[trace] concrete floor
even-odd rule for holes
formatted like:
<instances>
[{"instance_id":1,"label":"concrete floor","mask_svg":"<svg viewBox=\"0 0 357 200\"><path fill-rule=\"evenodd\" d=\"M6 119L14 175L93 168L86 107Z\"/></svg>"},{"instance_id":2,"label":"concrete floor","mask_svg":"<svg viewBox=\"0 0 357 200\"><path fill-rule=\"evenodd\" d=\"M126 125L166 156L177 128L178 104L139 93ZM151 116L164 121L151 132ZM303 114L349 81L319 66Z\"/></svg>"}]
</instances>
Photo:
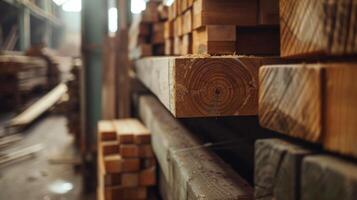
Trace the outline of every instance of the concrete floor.
<instances>
[{"instance_id":1,"label":"concrete floor","mask_svg":"<svg viewBox=\"0 0 357 200\"><path fill-rule=\"evenodd\" d=\"M71 135L67 133L66 124L66 118L59 116L47 116L40 120L24 132L25 139L19 143L11 147L12 150L16 148L25 147L37 144L42 144L44 149L35 156L35 157L12 163L5 166L0 166L0 200L19 200L23 199L30 200L88 200L96 198L82 195L82 178L80 172L75 172L73 164L56 163L50 162L54 160L56 161L71 160L75 159L76 152L73 145L73 139Z\"/></svg>"}]
</instances>

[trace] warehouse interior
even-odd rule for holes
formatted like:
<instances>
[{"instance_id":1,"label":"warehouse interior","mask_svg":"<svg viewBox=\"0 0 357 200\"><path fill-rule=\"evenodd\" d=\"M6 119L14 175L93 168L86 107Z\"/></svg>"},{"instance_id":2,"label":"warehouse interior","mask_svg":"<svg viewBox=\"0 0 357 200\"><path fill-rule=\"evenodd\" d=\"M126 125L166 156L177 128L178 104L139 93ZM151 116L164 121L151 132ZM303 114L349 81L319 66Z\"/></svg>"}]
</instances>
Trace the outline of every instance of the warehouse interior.
<instances>
[{"instance_id":1,"label":"warehouse interior","mask_svg":"<svg viewBox=\"0 0 357 200\"><path fill-rule=\"evenodd\" d=\"M325 0L65 0L0 0L0 199L14 200L222 200L357 200L357 80L357 1Z\"/></svg>"}]
</instances>

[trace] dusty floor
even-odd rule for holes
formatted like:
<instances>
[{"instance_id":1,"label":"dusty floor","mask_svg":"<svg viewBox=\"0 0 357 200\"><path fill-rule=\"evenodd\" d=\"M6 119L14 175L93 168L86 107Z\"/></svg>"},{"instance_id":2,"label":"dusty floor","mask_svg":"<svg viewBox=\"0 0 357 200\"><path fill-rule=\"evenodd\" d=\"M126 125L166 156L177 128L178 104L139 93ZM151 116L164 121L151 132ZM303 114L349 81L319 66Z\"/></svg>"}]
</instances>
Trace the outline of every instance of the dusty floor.
<instances>
[{"instance_id":1,"label":"dusty floor","mask_svg":"<svg viewBox=\"0 0 357 200\"><path fill-rule=\"evenodd\" d=\"M73 164L53 163L52 161L74 160L75 156L75 150L72 144L73 139L66 129L66 118L59 116L47 116L40 120L30 128L24 132L25 139L11 148L11 149L29 146L39 144L43 144L43 150L34 157L30 158L3 166L0 166L0 200L20 200L22 199L31 200L90 200L94 197L84 197L81 192L82 177L80 172L75 172Z\"/></svg>"}]
</instances>

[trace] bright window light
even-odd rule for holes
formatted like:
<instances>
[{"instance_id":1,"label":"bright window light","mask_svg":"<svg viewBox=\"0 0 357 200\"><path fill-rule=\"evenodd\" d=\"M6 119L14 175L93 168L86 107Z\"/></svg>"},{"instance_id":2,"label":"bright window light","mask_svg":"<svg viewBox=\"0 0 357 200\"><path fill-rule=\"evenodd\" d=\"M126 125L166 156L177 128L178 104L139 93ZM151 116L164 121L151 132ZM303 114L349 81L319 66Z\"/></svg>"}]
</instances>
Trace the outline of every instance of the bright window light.
<instances>
[{"instance_id":1,"label":"bright window light","mask_svg":"<svg viewBox=\"0 0 357 200\"><path fill-rule=\"evenodd\" d=\"M62 9L67 12L80 12L81 10L81 0L70 0L66 1L62 6Z\"/></svg>"},{"instance_id":2,"label":"bright window light","mask_svg":"<svg viewBox=\"0 0 357 200\"><path fill-rule=\"evenodd\" d=\"M169 6L173 4L174 0L166 0L165 3L165 5Z\"/></svg>"},{"instance_id":3,"label":"bright window light","mask_svg":"<svg viewBox=\"0 0 357 200\"><path fill-rule=\"evenodd\" d=\"M131 3L131 11L133 14L137 14L141 13L141 11L145 10L146 6L146 0L132 0Z\"/></svg>"},{"instance_id":4,"label":"bright window light","mask_svg":"<svg viewBox=\"0 0 357 200\"><path fill-rule=\"evenodd\" d=\"M67 0L52 0L55 4L60 5L64 4Z\"/></svg>"},{"instance_id":5,"label":"bright window light","mask_svg":"<svg viewBox=\"0 0 357 200\"><path fill-rule=\"evenodd\" d=\"M108 14L108 18L109 32L112 32L113 33L117 31L118 25L118 17L117 8L112 7L112 8L109 9Z\"/></svg>"}]
</instances>

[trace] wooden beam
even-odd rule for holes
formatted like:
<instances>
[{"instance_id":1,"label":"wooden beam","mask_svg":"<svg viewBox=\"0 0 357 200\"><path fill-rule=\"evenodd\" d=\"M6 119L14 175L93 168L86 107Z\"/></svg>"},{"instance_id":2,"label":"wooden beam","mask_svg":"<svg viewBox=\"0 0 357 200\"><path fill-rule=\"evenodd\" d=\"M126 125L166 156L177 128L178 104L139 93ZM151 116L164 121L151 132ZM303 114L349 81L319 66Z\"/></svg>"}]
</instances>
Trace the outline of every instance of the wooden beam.
<instances>
[{"instance_id":1,"label":"wooden beam","mask_svg":"<svg viewBox=\"0 0 357 200\"><path fill-rule=\"evenodd\" d=\"M324 64L303 64L287 65L265 66L260 69L259 108L259 112L260 124L264 127L277 131L281 133L296 137L312 142L321 143L326 149L348 155L357 156L357 147L353 141L356 141L357 122L354 116L357 111L357 85L354 80L357 75L357 68L356 63L328 63Z\"/></svg>"},{"instance_id":2,"label":"wooden beam","mask_svg":"<svg viewBox=\"0 0 357 200\"><path fill-rule=\"evenodd\" d=\"M351 200L355 199L355 195L357 191L357 168L355 163L336 158L329 156L318 155L314 156L310 156L305 158L301 170L301 200L310 200L323 199L327 200L340 199Z\"/></svg>"},{"instance_id":3,"label":"wooden beam","mask_svg":"<svg viewBox=\"0 0 357 200\"><path fill-rule=\"evenodd\" d=\"M152 133L154 152L158 159L162 173L167 181L168 187L172 189L171 196L175 199L219 199L223 200L228 199L253 199L253 191L246 181L241 178L230 166L225 163L214 153L209 149L204 147L201 141L180 124L177 120L173 118L170 114L154 97L148 96L141 96L139 102L139 113L143 121Z\"/></svg>"},{"instance_id":4,"label":"wooden beam","mask_svg":"<svg viewBox=\"0 0 357 200\"><path fill-rule=\"evenodd\" d=\"M248 26L257 25L258 23L257 15L258 11L258 0L227 0L223 1L211 0L196 0L193 4L193 28L196 29L208 25L231 25Z\"/></svg>"},{"instance_id":5,"label":"wooden beam","mask_svg":"<svg viewBox=\"0 0 357 200\"><path fill-rule=\"evenodd\" d=\"M28 125L36 119L50 108L55 105L56 101L57 103L67 91L68 87L64 84L60 84L40 99L37 101L23 112L10 121L10 126L13 127L22 127Z\"/></svg>"},{"instance_id":6,"label":"wooden beam","mask_svg":"<svg viewBox=\"0 0 357 200\"><path fill-rule=\"evenodd\" d=\"M256 115L258 106L258 70L260 66L269 63L278 63L282 61L279 58L235 56L209 57L152 57L139 60L135 63L138 78L154 93L171 113L177 118L192 117L225 116L237 116Z\"/></svg>"},{"instance_id":7,"label":"wooden beam","mask_svg":"<svg viewBox=\"0 0 357 200\"><path fill-rule=\"evenodd\" d=\"M299 146L283 140L277 139L263 139L256 141L255 146L255 199L259 200L266 199L285 199L298 200L300 196L300 169L302 165L302 159L306 156L311 154L311 151Z\"/></svg>"},{"instance_id":8,"label":"wooden beam","mask_svg":"<svg viewBox=\"0 0 357 200\"><path fill-rule=\"evenodd\" d=\"M326 55L334 55L357 54L357 41L354 33L357 21L355 19L356 13L356 9L351 9L357 6L357 1L348 1L330 0L332 1L320 0L313 1L307 0L302 0L298 1L292 0L280 0L280 12L281 34L281 56L303 56Z\"/></svg>"}]
</instances>

